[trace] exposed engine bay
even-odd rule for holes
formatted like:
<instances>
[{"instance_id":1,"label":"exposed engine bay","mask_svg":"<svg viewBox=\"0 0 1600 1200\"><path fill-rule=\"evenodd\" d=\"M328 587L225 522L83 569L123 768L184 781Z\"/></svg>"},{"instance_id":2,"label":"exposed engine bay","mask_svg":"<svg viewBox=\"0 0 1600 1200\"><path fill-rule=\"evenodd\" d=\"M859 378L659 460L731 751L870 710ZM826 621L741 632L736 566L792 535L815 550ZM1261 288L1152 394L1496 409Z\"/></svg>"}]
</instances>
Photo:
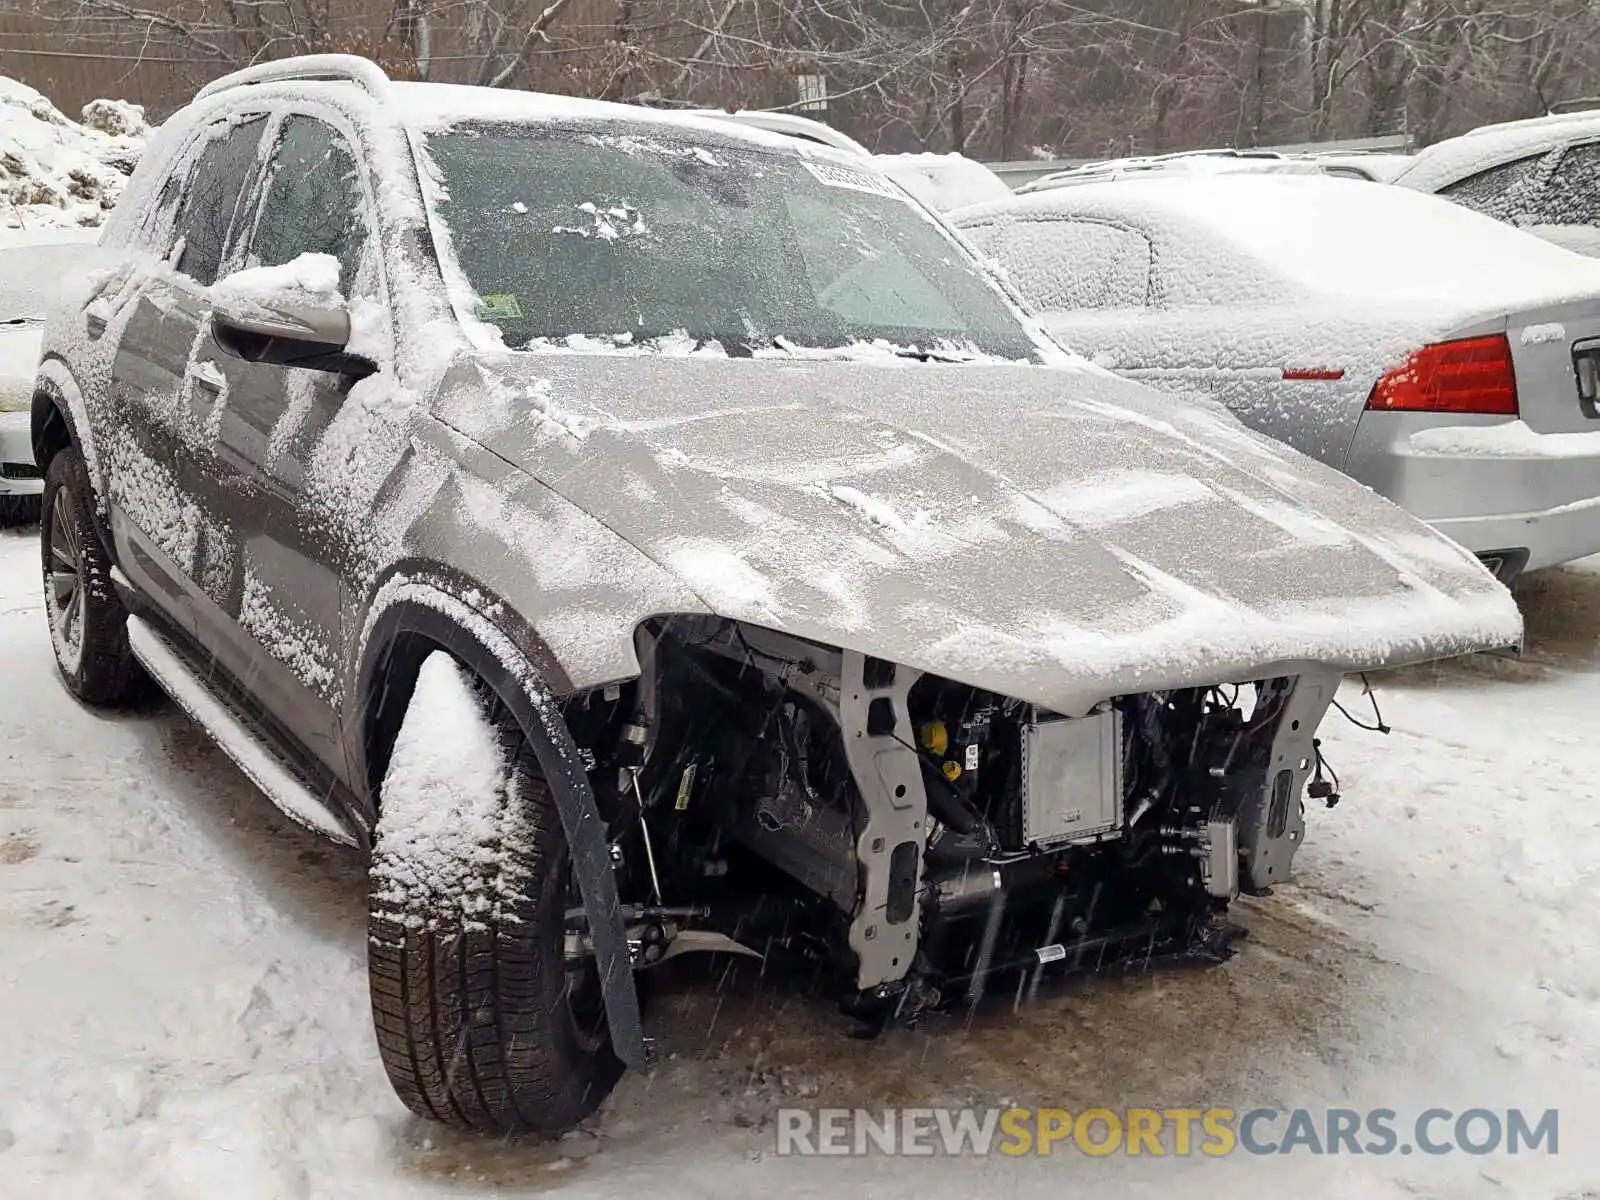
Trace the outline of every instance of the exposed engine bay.
<instances>
[{"instance_id":1,"label":"exposed engine bay","mask_svg":"<svg viewBox=\"0 0 1600 1200\"><path fill-rule=\"evenodd\" d=\"M1106 699L1085 713L1061 714L866 656L718 618L680 617L649 622L640 632L640 681L571 699L567 714L607 818L636 968L693 948L807 956L849 1009L871 1019L912 1019L926 1007L981 994L996 976L1165 958L1222 959L1238 930L1224 919L1231 899L1285 881L1303 834L1302 790L1329 795L1314 734L1338 687L1339 673L1320 668L1268 679ZM568 959L584 954L581 907L569 912Z\"/></svg>"}]
</instances>

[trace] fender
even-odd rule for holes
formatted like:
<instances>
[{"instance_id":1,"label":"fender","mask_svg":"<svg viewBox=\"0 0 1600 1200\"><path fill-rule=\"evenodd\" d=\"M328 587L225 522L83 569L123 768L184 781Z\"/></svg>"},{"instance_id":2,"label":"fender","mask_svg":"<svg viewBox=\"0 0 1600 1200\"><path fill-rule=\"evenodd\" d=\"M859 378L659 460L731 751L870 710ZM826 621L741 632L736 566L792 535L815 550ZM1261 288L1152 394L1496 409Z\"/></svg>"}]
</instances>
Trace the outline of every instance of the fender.
<instances>
[{"instance_id":1,"label":"fender","mask_svg":"<svg viewBox=\"0 0 1600 1200\"><path fill-rule=\"evenodd\" d=\"M630 1069L646 1066L648 1054L605 825L576 747L555 700L552 682L541 668L538 644L514 637L504 626L520 625L505 606L490 602L451 573L435 570L394 574L373 593L354 658L356 689L347 693L354 701L347 738L355 781L367 781L370 804L385 766L387 738L370 737L406 708L424 648L444 647L480 677L508 709L528 739L558 808L588 920L614 1052ZM396 668L395 679L380 692L376 712L369 702L378 673Z\"/></svg>"},{"instance_id":2,"label":"fender","mask_svg":"<svg viewBox=\"0 0 1600 1200\"><path fill-rule=\"evenodd\" d=\"M116 547L112 535L108 480L99 460L84 399L68 366L59 357L42 361L35 383L30 422L31 445L41 476L47 472L49 462L59 450L69 445L76 446L82 454L94 492L93 519L108 556L116 563Z\"/></svg>"},{"instance_id":3,"label":"fender","mask_svg":"<svg viewBox=\"0 0 1600 1200\"><path fill-rule=\"evenodd\" d=\"M106 483L93 439L87 409L82 393L66 363L57 357L42 361L35 383L31 417L31 441L36 460L42 472L57 449L66 444L76 445L80 450L103 507ZM59 431L53 428L54 415L58 415L65 428Z\"/></svg>"}]
</instances>

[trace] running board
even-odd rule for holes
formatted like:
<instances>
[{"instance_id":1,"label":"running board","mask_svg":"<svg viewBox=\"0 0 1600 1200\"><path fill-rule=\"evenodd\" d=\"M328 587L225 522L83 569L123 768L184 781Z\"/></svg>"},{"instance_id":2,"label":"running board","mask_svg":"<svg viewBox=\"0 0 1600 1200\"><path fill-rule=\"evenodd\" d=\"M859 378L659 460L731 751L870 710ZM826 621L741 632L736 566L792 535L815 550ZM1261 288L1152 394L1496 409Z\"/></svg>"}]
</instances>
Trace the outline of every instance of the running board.
<instances>
[{"instance_id":1,"label":"running board","mask_svg":"<svg viewBox=\"0 0 1600 1200\"><path fill-rule=\"evenodd\" d=\"M130 615L127 620L127 635L134 656L166 694L214 739L245 775L288 817L310 830L343 844L355 846L359 842L340 820L248 726L242 718L188 665L170 643L144 619Z\"/></svg>"}]
</instances>

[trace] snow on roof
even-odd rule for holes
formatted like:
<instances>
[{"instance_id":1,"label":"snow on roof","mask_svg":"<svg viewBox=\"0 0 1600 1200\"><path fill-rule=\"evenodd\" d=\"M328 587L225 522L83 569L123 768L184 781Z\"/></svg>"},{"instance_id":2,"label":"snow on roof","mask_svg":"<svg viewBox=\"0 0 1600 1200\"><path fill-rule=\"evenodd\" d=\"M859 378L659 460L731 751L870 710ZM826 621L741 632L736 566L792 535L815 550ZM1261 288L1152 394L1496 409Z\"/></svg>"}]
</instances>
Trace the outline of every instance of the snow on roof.
<instances>
[{"instance_id":1,"label":"snow on roof","mask_svg":"<svg viewBox=\"0 0 1600 1200\"><path fill-rule=\"evenodd\" d=\"M869 155L870 151L846 134L824 123L792 113L760 110L741 110L701 109L685 111L685 115L701 116L746 125L803 139L861 156Z\"/></svg>"},{"instance_id":2,"label":"snow on roof","mask_svg":"<svg viewBox=\"0 0 1600 1200\"><path fill-rule=\"evenodd\" d=\"M1477 312L1600 294L1600 264L1449 202L1409 190L1326 176L1215 176L1124 180L1035 193L997 204L967 209L956 215L957 225L970 225L1001 214L1083 215L1141 226L1159 242L1157 253L1171 275L1187 277L1193 289L1211 303L1228 302L1219 292L1233 282L1239 303L1262 303L1263 281L1274 278L1297 294L1361 297L1375 303L1427 299L1442 309ZM1242 257L1261 266L1254 274L1237 261Z\"/></svg>"},{"instance_id":3,"label":"snow on roof","mask_svg":"<svg viewBox=\"0 0 1600 1200\"><path fill-rule=\"evenodd\" d=\"M140 154L149 129L138 106L119 101L94 100L82 111L86 124L75 123L57 110L43 94L14 80L0 76L0 227L19 228L98 226L117 201Z\"/></svg>"},{"instance_id":4,"label":"snow on roof","mask_svg":"<svg viewBox=\"0 0 1600 1200\"><path fill-rule=\"evenodd\" d=\"M872 160L880 169L923 203L938 212L948 212L975 204L1009 197L1013 191L1004 181L984 164L956 153L940 154L939 153L875 155Z\"/></svg>"},{"instance_id":5,"label":"snow on roof","mask_svg":"<svg viewBox=\"0 0 1600 1200\"><path fill-rule=\"evenodd\" d=\"M547 122L607 122L658 127L796 153L845 157L860 165L860 156L720 116L712 116L555 94L450 84L399 82L392 84L385 98L385 108L410 128L426 131L445 129L468 121Z\"/></svg>"},{"instance_id":6,"label":"snow on roof","mask_svg":"<svg viewBox=\"0 0 1600 1200\"><path fill-rule=\"evenodd\" d=\"M1313 174L1321 169L1312 162L1294 159L1275 151L1242 151L1227 149L1214 149L1097 161L1052 173L1026 183L1016 190L1021 194L1058 187L1125 178L1140 178L1157 175L1265 173Z\"/></svg>"}]
</instances>

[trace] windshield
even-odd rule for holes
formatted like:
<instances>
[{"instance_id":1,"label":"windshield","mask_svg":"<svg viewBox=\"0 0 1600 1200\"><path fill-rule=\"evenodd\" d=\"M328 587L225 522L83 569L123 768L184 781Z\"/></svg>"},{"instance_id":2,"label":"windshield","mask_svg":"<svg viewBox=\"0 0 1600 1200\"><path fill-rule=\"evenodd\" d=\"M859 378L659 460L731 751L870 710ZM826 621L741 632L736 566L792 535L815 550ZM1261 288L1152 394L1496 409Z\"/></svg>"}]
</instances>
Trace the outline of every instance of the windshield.
<instances>
[{"instance_id":1,"label":"windshield","mask_svg":"<svg viewBox=\"0 0 1600 1200\"><path fill-rule=\"evenodd\" d=\"M629 345L666 337L733 354L860 346L865 343L934 358L981 355L1031 360L1038 346L978 266L888 182L870 170L678 131L611 125L590 129L488 124L459 126L430 137L426 145L444 191L436 206L477 302L477 317L497 328L506 346L525 350L555 343Z\"/></svg>"}]
</instances>

